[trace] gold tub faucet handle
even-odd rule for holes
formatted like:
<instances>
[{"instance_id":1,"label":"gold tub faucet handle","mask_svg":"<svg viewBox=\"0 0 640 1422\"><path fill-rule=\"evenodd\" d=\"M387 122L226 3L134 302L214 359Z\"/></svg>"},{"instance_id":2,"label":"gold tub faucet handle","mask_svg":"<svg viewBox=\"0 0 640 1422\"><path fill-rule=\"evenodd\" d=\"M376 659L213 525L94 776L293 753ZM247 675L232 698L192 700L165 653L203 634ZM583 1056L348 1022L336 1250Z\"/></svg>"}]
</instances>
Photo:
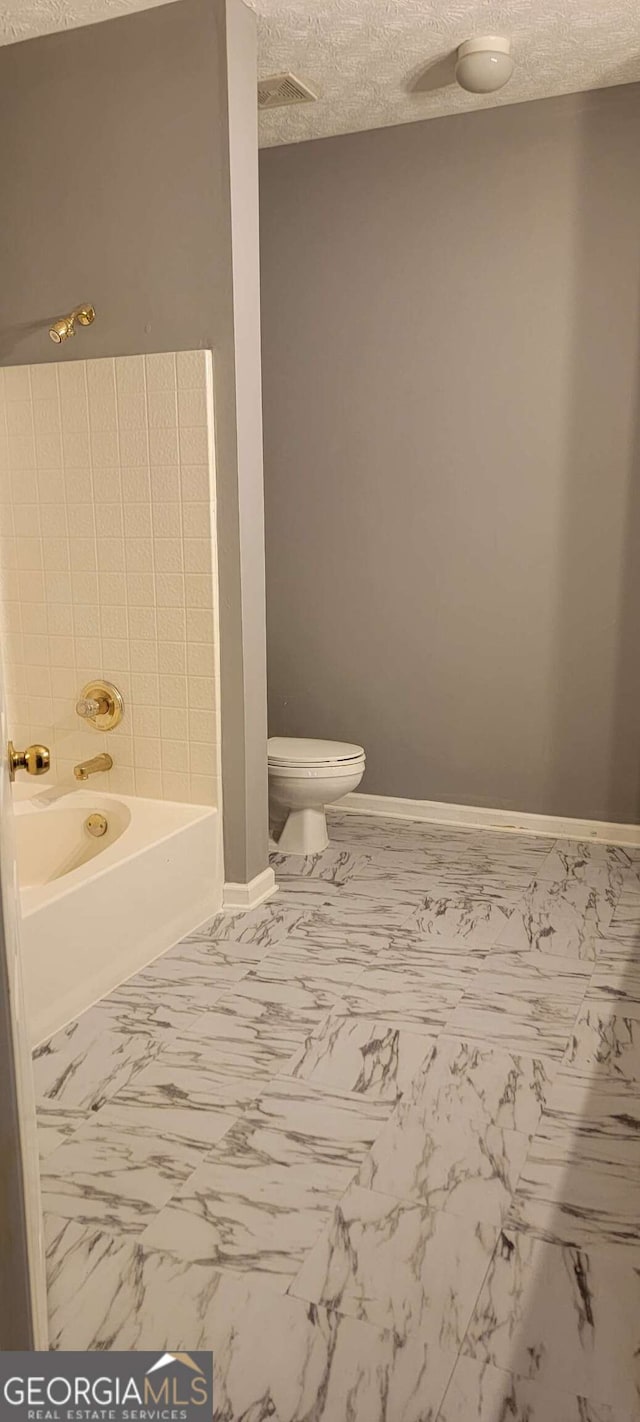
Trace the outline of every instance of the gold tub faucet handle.
<instances>
[{"instance_id":1,"label":"gold tub faucet handle","mask_svg":"<svg viewBox=\"0 0 640 1422\"><path fill-rule=\"evenodd\" d=\"M76 704L76 711L79 716L86 719L91 719L98 715L103 715L108 713L109 709L109 701L105 698L101 698L81 697Z\"/></svg>"}]
</instances>

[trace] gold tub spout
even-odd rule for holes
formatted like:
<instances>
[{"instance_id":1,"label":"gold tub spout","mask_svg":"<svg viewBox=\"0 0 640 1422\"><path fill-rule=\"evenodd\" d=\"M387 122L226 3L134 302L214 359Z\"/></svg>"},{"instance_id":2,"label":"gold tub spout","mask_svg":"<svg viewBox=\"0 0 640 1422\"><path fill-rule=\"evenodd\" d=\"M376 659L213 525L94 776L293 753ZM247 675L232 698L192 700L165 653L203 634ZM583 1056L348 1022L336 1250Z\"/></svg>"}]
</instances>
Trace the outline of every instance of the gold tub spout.
<instances>
[{"instance_id":1,"label":"gold tub spout","mask_svg":"<svg viewBox=\"0 0 640 1422\"><path fill-rule=\"evenodd\" d=\"M83 781L88 779L91 774L109 771L113 765L113 760L110 754L106 753L101 753L88 760L79 764L74 767L74 775L77 780Z\"/></svg>"}]
</instances>

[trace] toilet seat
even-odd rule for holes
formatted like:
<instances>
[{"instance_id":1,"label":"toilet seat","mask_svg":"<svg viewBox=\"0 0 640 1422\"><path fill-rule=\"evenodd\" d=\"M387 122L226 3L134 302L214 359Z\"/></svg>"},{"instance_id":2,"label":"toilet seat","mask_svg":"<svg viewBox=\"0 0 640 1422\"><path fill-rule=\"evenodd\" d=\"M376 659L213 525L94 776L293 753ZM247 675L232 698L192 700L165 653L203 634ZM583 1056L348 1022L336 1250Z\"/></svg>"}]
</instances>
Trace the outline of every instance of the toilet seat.
<instances>
[{"instance_id":1,"label":"toilet seat","mask_svg":"<svg viewBox=\"0 0 640 1422\"><path fill-rule=\"evenodd\" d=\"M292 774L319 771L324 768L339 772L342 765L352 771L355 762L364 759L365 755L363 748L355 744L306 738L271 737L268 742L268 763L271 768L281 770L289 770Z\"/></svg>"},{"instance_id":2,"label":"toilet seat","mask_svg":"<svg viewBox=\"0 0 640 1422\"><path fill-rule=\"evenodd\" d=\"M268 742L268 771L270 802L281 822L283 811L286 818L278 839L279 854L308 856L322 853L329 843L325 809L357 789L365 772L365 753L363 748L355 744L305 738L271 737Z\"/></svg>"},{"instance_id":3,"label":"toilet seat","mask_svg":"<svg viewBox=\"0 0 640 1422\"><path fill-rule=\"evenodd\" d=\"M330 782L353 777L354 773L358 773L360 778L364 772L365 764L365 757L364 753L359 757L342 762L307 764L295 764L275 763L270 760L268 766L270 782L278 781L308 781L313 780Z\"/></svg>"}]
</instances>

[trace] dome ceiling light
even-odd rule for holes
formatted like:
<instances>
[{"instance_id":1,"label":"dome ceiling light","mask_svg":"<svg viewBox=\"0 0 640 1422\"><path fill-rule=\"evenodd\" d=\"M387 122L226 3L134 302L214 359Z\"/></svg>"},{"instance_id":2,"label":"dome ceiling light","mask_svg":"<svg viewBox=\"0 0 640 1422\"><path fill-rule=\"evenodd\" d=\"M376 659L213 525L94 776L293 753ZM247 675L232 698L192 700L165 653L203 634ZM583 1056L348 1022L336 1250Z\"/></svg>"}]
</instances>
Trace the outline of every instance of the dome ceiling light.
<instances>
[{"instance_id":1,"label":"dome ceiling light","mask_svg":"<svg viewBox=\"0 0 640 1422\"><path fill-rule=\"evenodd\" d=\"M514 68L514 62L511 56L511 41L503 37L490 36L471 39L460 45L457 51L455 74L458 84L464 89L473 93L490 93L501 89L511 78Z\"/></svg>"}]
</instances>

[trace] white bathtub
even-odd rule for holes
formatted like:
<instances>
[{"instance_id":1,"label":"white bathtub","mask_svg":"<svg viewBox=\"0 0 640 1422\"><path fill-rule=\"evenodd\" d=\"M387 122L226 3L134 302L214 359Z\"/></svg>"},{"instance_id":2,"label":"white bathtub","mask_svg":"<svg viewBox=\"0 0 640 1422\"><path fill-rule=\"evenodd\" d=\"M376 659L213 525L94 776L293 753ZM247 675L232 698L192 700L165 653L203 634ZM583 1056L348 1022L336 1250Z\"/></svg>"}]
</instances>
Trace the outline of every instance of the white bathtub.
<instances>
[{"instance_id":1,"label":"white bathtub","mask_svg":"<svg viewBox=\"0 0 640 1422\"><path fill-rule=\"evenodd\" d=\"M89 788L66 790L50 787L34 794L28 785L15 786L16 836L22 918L21 933L24 977L32 1043L38 1044L221 908L223 889L222 848L218 811L210 808L95 792ZM88 816L97 812L107 819L107 833L94 839L84 827Z\"/></svg>"}]
</instances>

